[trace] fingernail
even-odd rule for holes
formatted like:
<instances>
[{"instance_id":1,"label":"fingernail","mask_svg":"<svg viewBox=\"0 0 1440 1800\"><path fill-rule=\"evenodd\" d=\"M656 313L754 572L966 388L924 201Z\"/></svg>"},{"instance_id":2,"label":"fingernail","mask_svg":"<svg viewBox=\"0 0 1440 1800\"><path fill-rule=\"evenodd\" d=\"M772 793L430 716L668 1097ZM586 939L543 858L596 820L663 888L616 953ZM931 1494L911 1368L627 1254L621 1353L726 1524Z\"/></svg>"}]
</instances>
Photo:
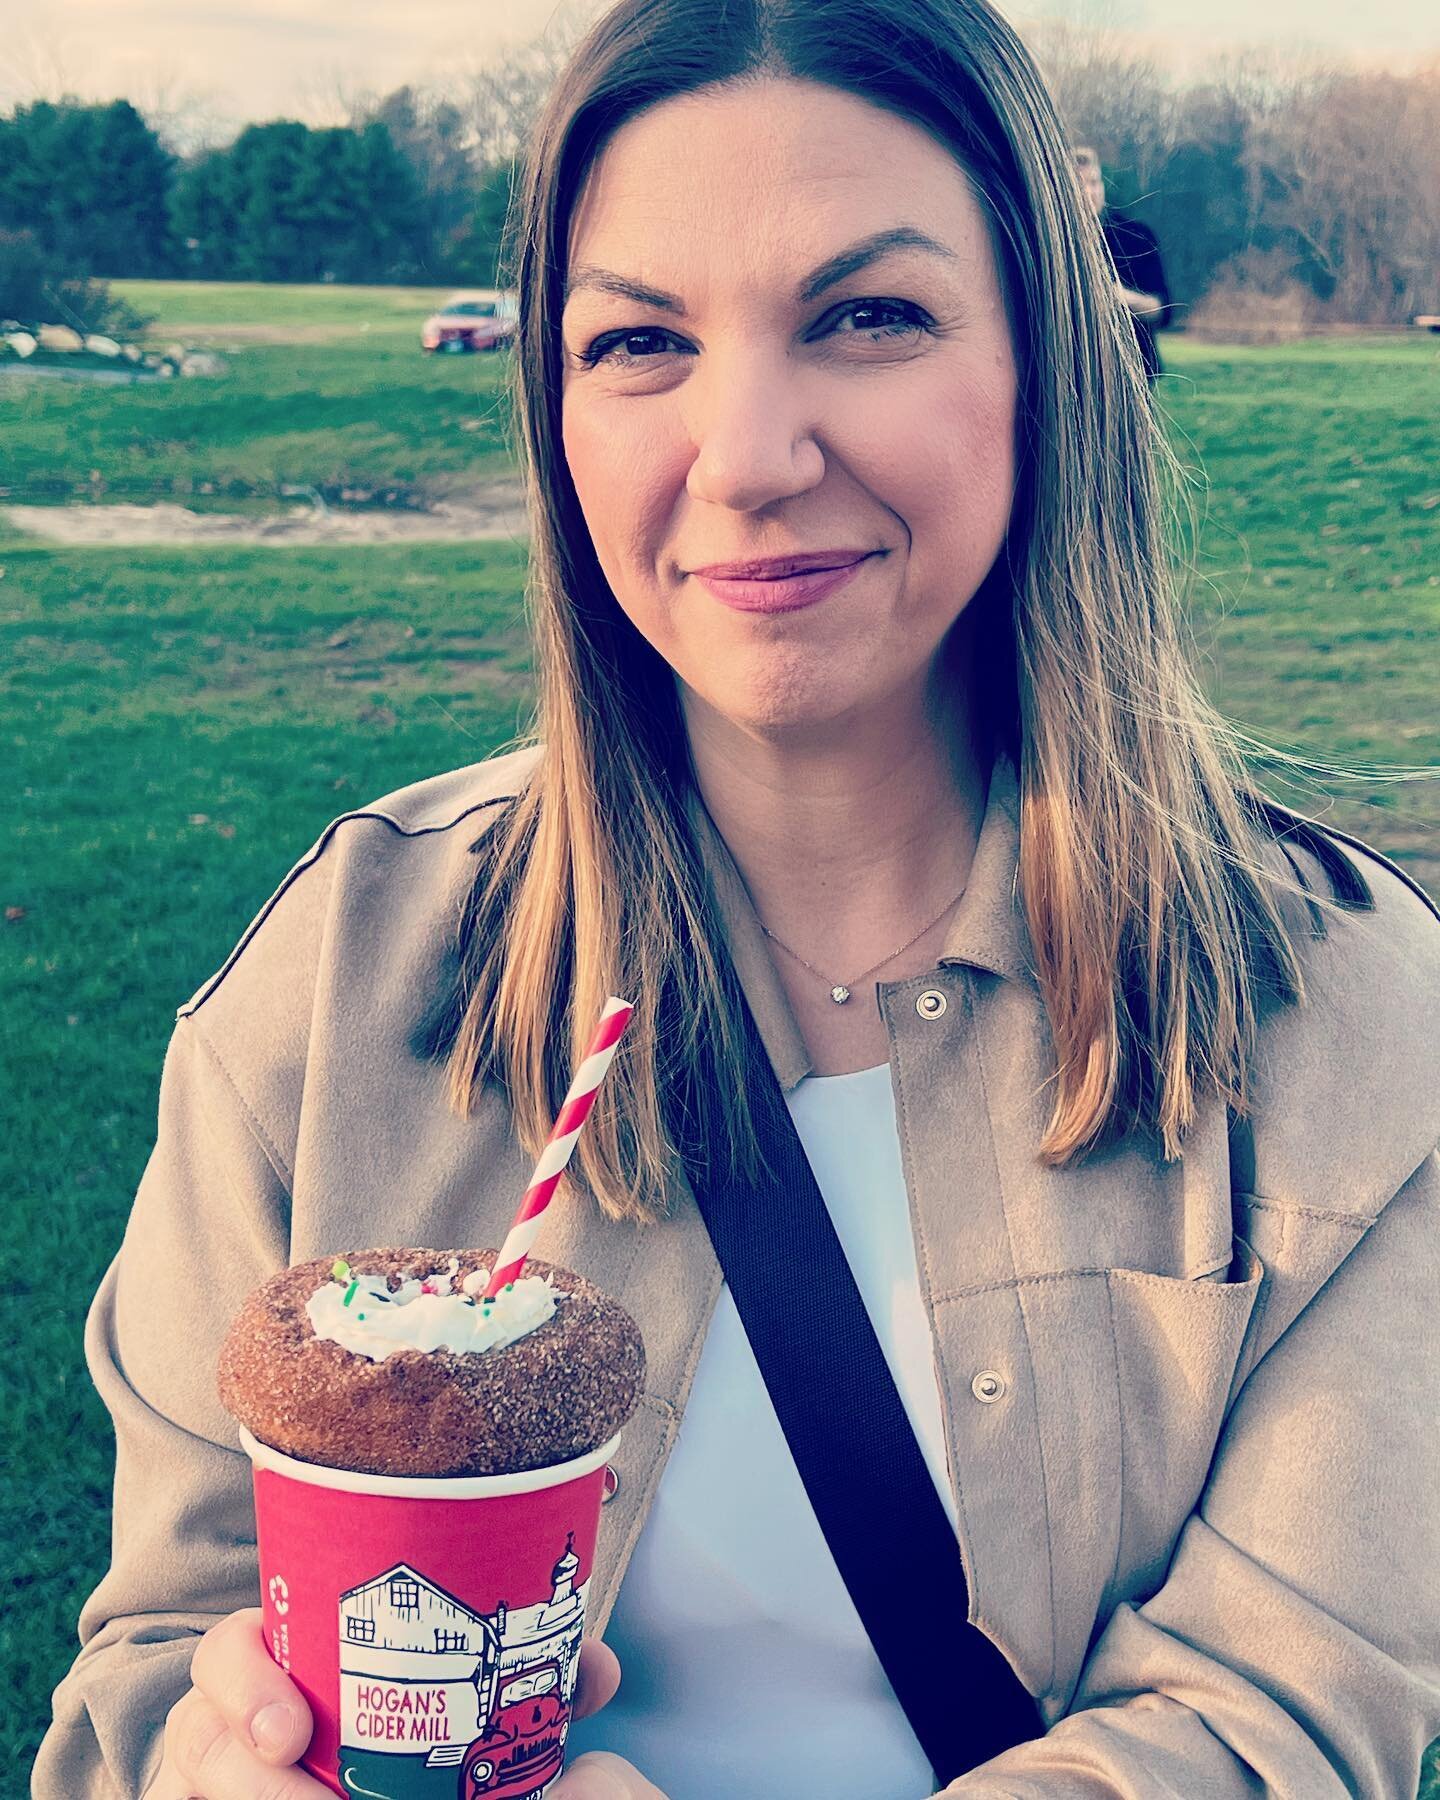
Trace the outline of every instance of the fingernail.
<instances>
[{"instance_id":1,"label":"fingernail","mask_svg":"<svg viewBox=\"0 0 1440 1800\"><path fill-rule=\"evenodd\" d=\"M294 1711L286 1705L277 1702L268 1704L257 1713L252 1721L251 1732L257 1748L274 1753L284 1750L291 1740L296 1722Z\"/></svg>"}]
</instances>

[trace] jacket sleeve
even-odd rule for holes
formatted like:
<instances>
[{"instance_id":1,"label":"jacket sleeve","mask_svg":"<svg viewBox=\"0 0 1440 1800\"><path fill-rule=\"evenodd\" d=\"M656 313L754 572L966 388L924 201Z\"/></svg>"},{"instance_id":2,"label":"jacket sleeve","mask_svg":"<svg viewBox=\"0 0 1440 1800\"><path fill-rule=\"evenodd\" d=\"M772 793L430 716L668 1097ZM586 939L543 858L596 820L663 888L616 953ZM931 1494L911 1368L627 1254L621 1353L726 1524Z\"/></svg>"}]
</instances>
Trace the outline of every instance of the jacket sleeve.
<instances>
[{"instance_id":1,"label":"jacket sleeve","mask_svg":"<svg viewBox=\"0 0 1440 1800\"><path fill-rule=\"evenodd\" d=\"M965 1800L1415 1800L1425 1746L1440 1733L1440 1345L1433 1325L1440 1296L1440 1152L1432 1152L1244 1382L1226 1421L1204 1491L1179 1535L1165 1581L1145 1603L1117 1605L1087 1657L1070 1711L1042 1737L1016 1746L952 1782L943 1794Z\"/></svg>"},{"instance_id":2,"label":"jacket sleeve","mask_svg":"<svg viewBox=\"0 0 1440 1800\"><path fill-rule=\"evenodd\" d=\"M188 1687L191 1656L200 1635L232 1610L259 1602L250 1466L214 1393L219 1342L243 1293L288 1262L288 1175L194 1020L180 1019L169 1042L160 1085L158 1132L123 1238L89 1310L84 1345L90 1374L114 1422L116 1453L111 1565L79 1614L80 1653L53 1696L53 1717L31 1774L34 1800L138 1800L158 1770L166 1714Z\"/></svg>"},{"instance_id":3,"label":"jacket sleeve","mask_svg":"<svg viewBox=\"0 0 1440 1800\"><path fill-rule=\"evenodd\" d=\"M1153 231L1142 225L1138 225L1139 239L1135 264L1135 278L1131 284L1143 292L1150 293L1162 302L1163 310L1159 316L1148 321L1154 331L1164 329L1171 324L1174 310L1157 239Z\"/></svg>"}]
</instances>

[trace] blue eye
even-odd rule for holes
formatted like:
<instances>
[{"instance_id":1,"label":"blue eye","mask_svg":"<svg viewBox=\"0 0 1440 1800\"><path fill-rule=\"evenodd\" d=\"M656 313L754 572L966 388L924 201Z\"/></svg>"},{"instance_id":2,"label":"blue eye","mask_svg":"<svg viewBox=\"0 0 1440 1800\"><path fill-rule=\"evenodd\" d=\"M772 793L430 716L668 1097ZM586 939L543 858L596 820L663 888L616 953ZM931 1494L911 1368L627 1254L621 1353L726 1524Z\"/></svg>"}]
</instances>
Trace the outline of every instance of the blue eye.
<instances>
[{"instance_id":1,"label":"blue eye","mask_svg":"<svg viewBox=\"0 0 1440 1800\"><path fill-rule=\"evenodd\" d=\"M887 312L902 315L898 323L860 327L827 335L862 338L874 341L910 336L933 329L929 316L913 303L889 299L868 299L846 303L829 317L842 318L851 314L874 314ZM604 333L578 353L578 360L590 368L607 360L626 367L652 358L648 354L634 355L626 346L638 340L673 338L673 334L659 327L645 327Z\"/></svg>"}]
</instances>

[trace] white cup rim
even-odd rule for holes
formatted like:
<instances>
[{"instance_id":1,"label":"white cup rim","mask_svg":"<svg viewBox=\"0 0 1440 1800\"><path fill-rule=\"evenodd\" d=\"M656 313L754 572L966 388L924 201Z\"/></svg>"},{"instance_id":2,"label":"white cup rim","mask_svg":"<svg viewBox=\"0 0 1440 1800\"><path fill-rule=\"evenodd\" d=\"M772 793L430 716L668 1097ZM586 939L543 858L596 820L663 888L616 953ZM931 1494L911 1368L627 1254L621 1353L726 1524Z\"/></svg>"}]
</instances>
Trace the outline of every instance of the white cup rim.
<instances>
[{"instance_id":1,"label":"white cup rim","mask_svg":"<svg viewBox=\"0 0 1440 1800\"><path fill-rule=\"evenodd\" d=\"M331 1490L411 1498L457 1499L498 1497L544 1490L587 1476L606 1464L617 1448L622 1433L617 1432L608 1442L581 1456L562 1463L507 1474L451 1477L381 1475L345 1470L293 1458L259 1441L242 1424L239 1428L240 1443L254 1466L302 1483Z\"/></svg>"}]
</instances>

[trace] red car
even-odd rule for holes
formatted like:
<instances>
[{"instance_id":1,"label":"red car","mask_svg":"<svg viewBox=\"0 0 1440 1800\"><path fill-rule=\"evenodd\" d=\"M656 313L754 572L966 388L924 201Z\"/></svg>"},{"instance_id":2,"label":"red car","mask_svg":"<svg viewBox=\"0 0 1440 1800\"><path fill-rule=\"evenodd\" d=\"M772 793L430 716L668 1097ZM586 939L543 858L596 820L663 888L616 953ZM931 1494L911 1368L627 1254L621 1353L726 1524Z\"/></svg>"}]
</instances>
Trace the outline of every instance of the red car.
<instances>
[{"instance_id":1,"label":"red car","mask_svg":"<svg viewBox=\"0 0 1440 1800\"><path fill-rule=\"evenodd\" d=\"M421 331L422 349L428 352L463 353L473 351L495 351L508 347L514 336L518 315L516 296L509 291L491 289L465 291L454 294L424 322Z\"/></svg>"},{"instance_id":2,"label":"red car","mask_svg":"<svg viewBox=\"0 0 1440 1800\"><path fill-rule=\"evenodd\" d=\"M537 1793L560 1772L569 1709L561 1697L561 1674L557 1663L545 1661L501 1681L491 1719L483 1735L472 1742L465 1754L459 1787L459 1800L524 1800Z\"/></svg>"}]
</instances>

